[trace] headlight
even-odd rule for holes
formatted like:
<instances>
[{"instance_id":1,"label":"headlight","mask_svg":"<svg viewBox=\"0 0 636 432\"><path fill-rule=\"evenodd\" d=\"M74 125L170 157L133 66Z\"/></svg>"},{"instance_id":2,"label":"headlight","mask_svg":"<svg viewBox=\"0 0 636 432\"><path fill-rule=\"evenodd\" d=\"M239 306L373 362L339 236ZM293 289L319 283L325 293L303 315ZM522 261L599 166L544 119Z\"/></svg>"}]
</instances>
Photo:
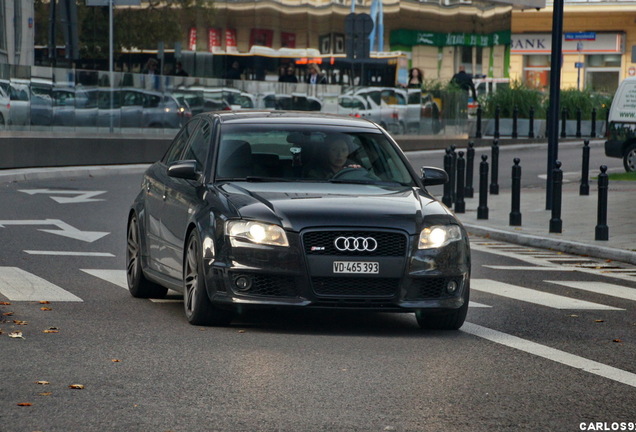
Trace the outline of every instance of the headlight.
<instances>
[{"instance_id":1,"label":"headlight","mask_svg":"<svg viewBox=\"0 0 636 432\"><path fill-rule=\"evenodd\" d=\"M460 240L462 237L461 228L457 225L437 225L426 228L421 231L418 245L418 249L423 249L438 248L446 245L454 241Z\"/></svg>"},{"instance_id":2,"label":"headlight","mask_svg":"<svg viewBox=\"0 0 636 432\"><path fill-rule=\"evenodd\" d=\"M289 246L285 231L279 226L253 221L234 220L226 222L225 234L229 236L232 247L248 247L252 244L282 246Z\"/></svg>"}]
</instances>

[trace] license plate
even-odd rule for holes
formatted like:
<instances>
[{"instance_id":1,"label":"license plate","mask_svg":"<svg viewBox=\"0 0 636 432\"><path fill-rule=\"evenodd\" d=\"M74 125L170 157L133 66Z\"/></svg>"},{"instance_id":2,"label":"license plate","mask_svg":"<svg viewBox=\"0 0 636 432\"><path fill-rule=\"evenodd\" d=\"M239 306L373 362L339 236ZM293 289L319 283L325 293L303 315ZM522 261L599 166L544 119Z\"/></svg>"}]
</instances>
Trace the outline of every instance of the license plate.
<instances>
[{"instance_id":1,"label":"license plate","mask_svg":"<svg viewBox=\"0 0 636 432\"><path fill-rule=\"evenodd\" d=\"M379 262L364 262L334 261L333 264L333 273L346 273L369 274L379 274Z\"/></svg>"}]
</instances>

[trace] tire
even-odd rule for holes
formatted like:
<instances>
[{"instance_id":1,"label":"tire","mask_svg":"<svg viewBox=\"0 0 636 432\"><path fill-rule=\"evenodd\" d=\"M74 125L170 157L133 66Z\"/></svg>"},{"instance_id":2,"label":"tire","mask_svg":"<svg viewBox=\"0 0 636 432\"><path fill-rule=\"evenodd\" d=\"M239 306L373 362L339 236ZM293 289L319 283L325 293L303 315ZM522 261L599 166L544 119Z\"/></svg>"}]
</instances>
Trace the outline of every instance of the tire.
<instances>
[{"instance_id":1,"label":"tire","mask_svg":"<svg viewBox=\"0 0 636 432\"><path fill-rule=\"evenodd\" d=\"M636 171L636 144L629 145L624 154L623 161L624 167L627 172L631 172Z\"/></svg>"},{"instance_id":2,"label":"tire","mask_svg":"<svg viewBox=\"0 0 636 432\"><path fill-rule=\"evenodd\" d=\"M6 128L6 122L2 114L0 114L0 130L5 130Z\"/></svg>"},{"instance_id":3,"label":"tire","mask_svg":"<svg viewBox=\"0 0 636 432\"><path fill-rule=\"evenodd\" d=\"M225 326L229 325L234 315L232 311L220 309L214 306L211 302L207 294L204 281L205 276L203 270L201 245L197 231L193 230L188 238L187 245L184 254L183 278L184 288L184 312L189 323L193 325L218 326Z\"/></svg>"},{"instance_id":4,"label":"tire","mask_svg":"<svg viewBox=\"0 0 636 432\"><path fill-rule=\"evenodd\" d=\"M417 310L416 315L417 323L421 329L432 330L458 330L463 325L468 311L470 292L469 286L467 283L464 295L464 304L459 308L451 311L435 312L428 312L425 310Z\"/></svg>"},{"instance_id":5,"label":"tire","mask_svg":"<svg viewBox=\"0 0 636 432\"><path fill-rule=\"evenodd\" d=\"M128 288L132 296L138 298L163 298L166 296L168 289L150 281L144 276L141 264L141 247L138 221L136 216L132 216L129 222L127 232L127 244L126 257L127 269L126 269Z\"/></svg>"}]
</instances>

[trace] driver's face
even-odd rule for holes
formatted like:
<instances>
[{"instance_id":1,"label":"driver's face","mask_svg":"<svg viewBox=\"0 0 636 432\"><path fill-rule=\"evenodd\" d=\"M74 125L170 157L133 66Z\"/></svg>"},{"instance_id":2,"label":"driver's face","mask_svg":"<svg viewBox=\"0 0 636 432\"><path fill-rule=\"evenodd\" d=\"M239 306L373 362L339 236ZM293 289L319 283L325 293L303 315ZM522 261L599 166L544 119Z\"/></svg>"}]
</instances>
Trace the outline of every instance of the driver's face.
<instances>
[{"instance_id":1,"label":"driver's face","mask_svg":"<svg viewBox=\"0 0 636 432\"><path fill-rule=\"evenodd\" d=\"M330 143L328 149L328 160L330 165L334 168L339 170L343 167L346 162L349 151L347 144L344 140L337 140Z\"/></svg>"}]
</instances>

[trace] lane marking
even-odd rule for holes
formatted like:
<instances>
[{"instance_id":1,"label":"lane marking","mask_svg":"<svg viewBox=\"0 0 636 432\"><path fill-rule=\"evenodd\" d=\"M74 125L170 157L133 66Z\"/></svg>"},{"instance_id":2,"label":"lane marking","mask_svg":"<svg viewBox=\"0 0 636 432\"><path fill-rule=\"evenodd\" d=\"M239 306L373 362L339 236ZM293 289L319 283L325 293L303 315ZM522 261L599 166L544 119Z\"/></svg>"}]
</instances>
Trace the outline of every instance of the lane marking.
<instances>
[{"instance_id":1,"label":"lane marking","mask_svg":"<svg viewBox=\"0 0 636 432\"><path fill-rule=\"evenodd\" d=\"M68 190L38 189L25 189L17 191L31 195L38 194L46 194L50 195L50 198L61 204L91 202L100 201L104 201L104 199L96 199L95 196L106 193L106 191L90 191ZM55 195L76 195L69 197L52 196Z\"/></svg>"},{"instance_id":2,"label":"lane marking","mask_svg":"<svg viewBox=\"0 0 636 432\"><path fill-rule=\"evenodd\" d=\"M492 306L476 302L472 301L469 301L469 307L478 308L492 308Z\"/></svg>"},{"instance_id":3,"label":"lane marking","mask_svg":"<svg viewBox=\"0 0 636 432\"><path fill-rule=\"evenodd\" d=\"M517 260L524 261L524 262L538 266L547 267L557 267L558 265L547 262L543 259L536 258L518 253L512 253L508 251L495 249L486 246L482 246L471 242L470 249L486 253L498 255Z\"/></svg>"},{"instance_id":4,"label":"lane marking","mask_svg":"<svg viewBox=\"0 0 636 432\"><path fill-rule=\"evenodd\" d=\"M114 270L92 269L79 269L86 273L114 284L124 289L128 289L126 270Z\"/></svg>"},{"instance_id":5,"label":"lane marking","mask_svg":"<svg viewBox=\"0 0 636 432\"><path fill-rule=\"evenodd\" d=\"M559 267L552 267L530 266L512 266L490 265L481 265L484 267L493 269L506 270L533 271L553 271L572 272L578 270L575 268L567 267L563 268Z\"/></svg>"},{"instance_id":6,"label":"lane marking","mask_svg":"<svg viewBox=\"0 0 636 432\"><path fill-rule=\"evenodd\" d=\"M580 300L513 285L487 279L471 279L471 289L512 299L540 305L556 309L595 310L625 310L623 309L614 307Z\"/></svg>"},{"instance_id":7,"label":"lane marking","mask_svg":"<svg viewBox=\"0 0 636 432\"><path fill-rule=\"evenodd\" d=\"M545 282L569 287L586 291L629 300L636 301L636 289L608 283L600 282L572 281L552 281L546 280Z\"/></svg>"},{"instance_id":8,"label":"lane marking","mask_svg":"<svg viewBox=\"0 0 636 432\"><path fill-rule=\"evenodd\" d=\"M495 343L499 344L550 360L562 364L633 387L636 387L636 374L581 357L553 348L533 342L508 334L474 324L465 322L461 329L463 332L477 336Z\"/></svg>"},{"instance_id":9,"label":"lane marking","mask_svg":"<svg viewBox=\"0 0 636 432\"><path fill-rule=\"evenodd\" d=\"M33 274L16 267L0 267L0 293L11 301L31 301L76 302L82 302L83 300L69 292L50 282Z\"/></svg>"},{"instance_id":10,"label":"lane marking","mask_svg":"<svg viewBox=\"0 0 636 432\"><path fill-rule=\"evenodd\" d=\"M86 231L82 231L58 219L46 219L42 220L6 220L0 221L0 228L4 228L6 224L10 226L23 225L53 225L58 227L58 230L43 229L39 229L39 231L50 233L88 242L93 242L111 233L108 232Z\"/></svg>"},{"instance_id":11,"label":"lane marking","mask_svg":"<svg viewBox=\"0 0 636 432\"><path fill-rule=\"evenodd\" d=\"M32 255L39 255L62 256L71 256L94 257L114 257L116 256L110 253L96 252L84 252L62 251L48 251L28 250L24 250L25 253Z\"/></svg>"}]
</instances>

